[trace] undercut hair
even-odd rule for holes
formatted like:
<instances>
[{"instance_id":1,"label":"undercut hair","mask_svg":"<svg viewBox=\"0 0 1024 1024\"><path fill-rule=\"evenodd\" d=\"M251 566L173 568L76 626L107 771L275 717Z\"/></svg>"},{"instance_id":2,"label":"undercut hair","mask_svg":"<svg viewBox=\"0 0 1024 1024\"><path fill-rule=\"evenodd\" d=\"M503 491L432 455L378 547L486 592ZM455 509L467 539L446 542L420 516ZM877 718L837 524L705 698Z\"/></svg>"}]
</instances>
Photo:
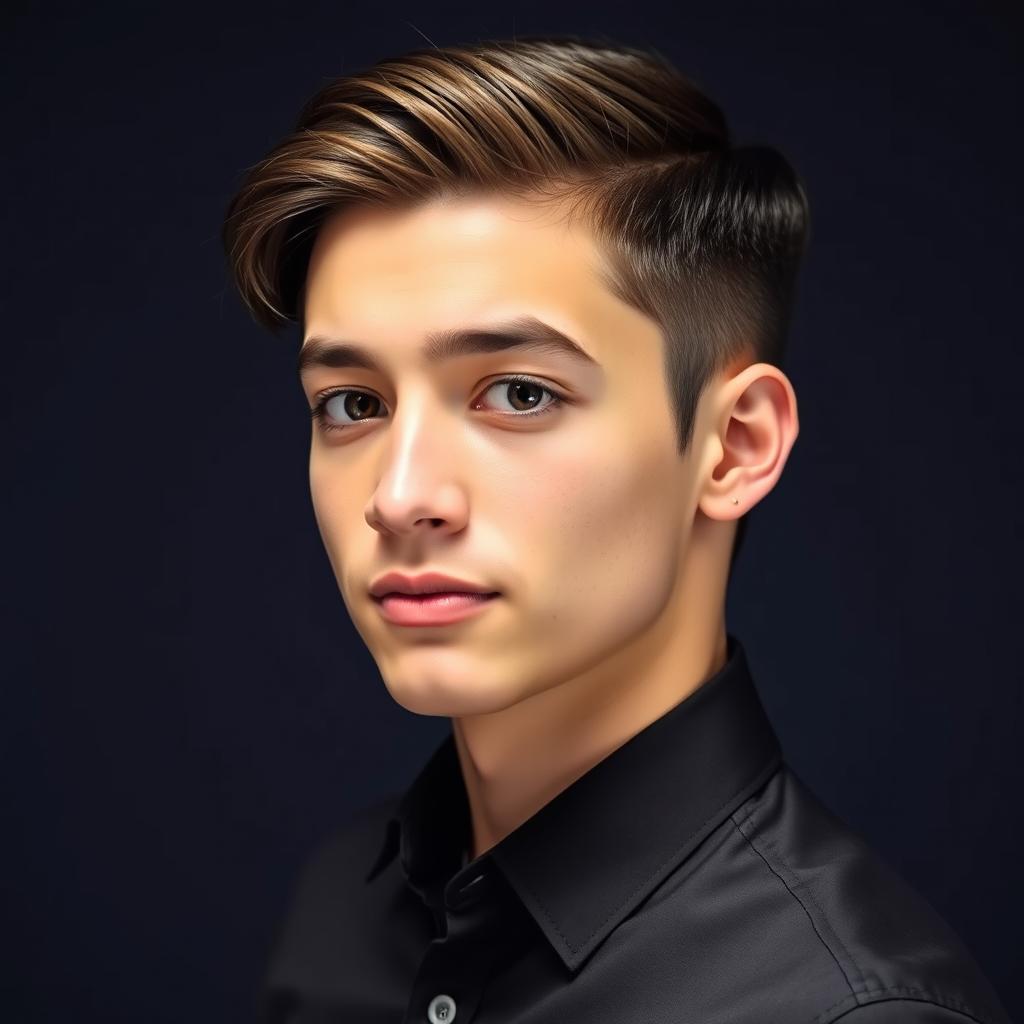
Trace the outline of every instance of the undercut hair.
<instances>
[{"instance_id":1,"label":"undercut hair","mask_svg":"<svg viewBox=\"0 0 1024 1024\"><path fill-rule=\"evenodd\" d=\"M408 52L331 81L307 100L292 131L246 173L226 212L222 236L233 279L254 319L275 332L289 322L303 323L306 273L317 231L329 214L357 205L399 206L478 193L496 193L564 207L592 231L606 261L601 280L613 294L656 321L663 332L665 377L681 455L691 441L698 399L711 378L738 359L781 365L796 289L797 274L810 229L804 186L787 160L773 146L732 146L725 116L715 103L659 53L572 36L530 36ZM737 523L729 574L747 529L746 514Z\"/></svg>"}]
</instances>

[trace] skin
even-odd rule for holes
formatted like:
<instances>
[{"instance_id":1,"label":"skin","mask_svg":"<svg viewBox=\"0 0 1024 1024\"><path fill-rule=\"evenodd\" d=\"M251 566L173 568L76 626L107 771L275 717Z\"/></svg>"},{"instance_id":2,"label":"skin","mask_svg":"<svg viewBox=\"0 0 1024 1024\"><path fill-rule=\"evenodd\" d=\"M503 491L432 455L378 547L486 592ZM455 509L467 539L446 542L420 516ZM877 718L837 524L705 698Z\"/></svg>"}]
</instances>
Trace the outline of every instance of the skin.
<instances>
[{"instance_id":1,"label":"skin","mask_svg":"<svg viewBox=\"0 0 1024 1024\"><path fill-rule=\"evenodd\" d=\"M539 204L494 195L441 199L407 208L354 208L332 215L320 230L309 264L304 303L304 334L354 342L373 351L384 370L312 368L301 378L311 408L322 391L344 385L372 396L362 413L341 397L331 403L329 421L345 428L328 434L314 422L310 456L310 484L317 523L346 606L393 699L413 713L450 716L470 807L474 858L489 849L600 760L678 703L721 668L726 658L725 591L735 521L774 488L799 430L795 392L777 367L741 359L708 384L699 401L693 444L678 455L658 324L610 293L596 276L602 256L588 229ZM387 623L367 592L372 581L390 569L413 575L435 569L502 593L475 617L446 627L409 627ZM426 331L484 324L527 312L567 333L597 361L593 367L558 354L515 351L465 355L429 366L419 355ZM521 372L566 400L548 413L524 420L515 388L494 382ZM539 405L550 406L551 393L529 389Z\"/></svg>"}]
</instances>

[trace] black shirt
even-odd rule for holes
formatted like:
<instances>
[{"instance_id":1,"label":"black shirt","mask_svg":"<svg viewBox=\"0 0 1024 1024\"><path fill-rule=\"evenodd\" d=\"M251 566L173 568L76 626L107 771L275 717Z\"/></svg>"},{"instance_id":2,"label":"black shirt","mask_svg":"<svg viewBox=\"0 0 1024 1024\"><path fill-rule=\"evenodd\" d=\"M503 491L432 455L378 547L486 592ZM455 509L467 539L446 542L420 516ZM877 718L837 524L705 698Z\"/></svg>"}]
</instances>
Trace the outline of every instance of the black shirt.
<instances>
[{"instance_id":1,"label":"black shirt","mask_svg":"<svg viewBox=\"0 0 1024 1024\"><path fill-rule=\"evenodd\" d=\"M826 808L787 765L753 683L742 644L729 633L727 664L695 691L594 766L493 847L467 863L471 832L468 804L452 735L447 736L406 792L370 806L318 850L303 872L269 966L261 1007L264 1024L450 1024L829 1024L840 1019L846 1024L1008 1024L1008 1015L968 951L935 910L848 826Z\"/></svg>"}]
</instances>

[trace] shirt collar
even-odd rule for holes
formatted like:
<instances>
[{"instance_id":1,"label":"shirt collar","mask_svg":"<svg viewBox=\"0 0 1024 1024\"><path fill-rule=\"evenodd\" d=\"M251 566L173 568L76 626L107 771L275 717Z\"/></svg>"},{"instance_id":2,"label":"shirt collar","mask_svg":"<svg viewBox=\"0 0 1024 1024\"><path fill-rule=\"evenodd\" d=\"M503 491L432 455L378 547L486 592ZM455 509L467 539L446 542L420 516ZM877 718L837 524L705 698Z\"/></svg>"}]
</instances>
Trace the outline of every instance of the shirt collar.
<instances>
[{"instance_id":1,"label":"shirt collar","mask_svg":"<svg viewBox=\"0 0 1024 1024\"><path fill-rule=\"evenodd\" d=\"M713 830L779 768L782 758L779 742L757 694L741 641L727 633L727 660L724 666L689 695L586 772L482 856L496 864L567 967L575 971L612 930ZM459 870L470 833L468 802L452 733L448 735L404 794L388 824L384 844L366 880L370 880L399 853L406 879L419 890L444 882Z\"/></svg>"}]
</instances>

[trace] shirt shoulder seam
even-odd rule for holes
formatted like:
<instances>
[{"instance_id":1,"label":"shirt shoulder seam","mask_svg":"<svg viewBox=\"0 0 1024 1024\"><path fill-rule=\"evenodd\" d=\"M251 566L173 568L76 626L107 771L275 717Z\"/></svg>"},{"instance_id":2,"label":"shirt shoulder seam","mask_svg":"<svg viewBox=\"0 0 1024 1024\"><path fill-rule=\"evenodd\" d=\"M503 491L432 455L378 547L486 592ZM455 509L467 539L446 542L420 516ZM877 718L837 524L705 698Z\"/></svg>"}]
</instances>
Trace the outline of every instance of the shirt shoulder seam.
<instances>
[{"instance_id":1,"label":"shirt shoulder seam","mask_svg":"<svg viewBox=\"0 0 1024 1024\"><path fill-rule=\"evenodd\" d=\"M734 826L750 847L784 886L803 911L819 941L833 959L852 995L866 991L866 983L861 969L839 937L828 924L826 915L809 890L801 884L779 853L775 844L764 842L756 844L752 834L748 834L748 829L752 830L750 823L754 815L752 811L742 821L738 821L735 813L730 816ZM845 959L845 963L822 932L827 928ZM797 888L803 888L807 898L817 911L817 917L798 892ZM784 868L792 878L784 877ZM769 859L769 852L776 854L773 859Z\"/></svg>"},{"instance_id":2,"label":"shirt shoulder seam","mask_svg":"<svg viewBox=\"0 0 1024 1024\"><path fill-rule=\"evenodd\" d=\"M924 1002L961 1015L965 1020L986 1024L959 1000L948 999L937 993L910 986L895 986L879 989L870 988L860 967L829 923L827 917L811 891L799 880L774 843L762 838L759 844L754 841L752 820L760 807L756 807L738 821L739 810L729 816L735 826L751 848L786 888L805 913L817 937L836 963L850 990L848 994L816 1016L811 1024L831 1024L839 1017L828 1017L836 1010L853 1001L853 1005L846 1006L838 1016L842 1016L859 1006L887 1000L863 998L888 994L888 1000L900 999ZM849 971L836 951L822 933L823 929L828 931L849 966ZM817 917L797 892L799 887L817 911ZM784 877L783 870L791 876L791 880ZM857 983L851 977L851 972L856 976Z\"/></svg>"},{"instance_id":3,"label":"shirt shoulder seam","mask_svg":"<svg viewBox=\"0 0 1024 1024\"><path fill-rule=\"evenodd\" d=\"M810 1024L834 1024L863 1006L870 1006L879 1003L896 1001L903 1002L918 1002L947 1011L966 1021L985 1024L982 1019L960 1005L955 1005L936 994L912 987L899 986L872 990L862 994L883 997L861 1001L854 995L847 996L815 1017ZM852 999L858 999L852 1006L843 1006ZM835 1010L843 1007L838 1014L830 1016Z\"/></svg>"}]
</instances>

